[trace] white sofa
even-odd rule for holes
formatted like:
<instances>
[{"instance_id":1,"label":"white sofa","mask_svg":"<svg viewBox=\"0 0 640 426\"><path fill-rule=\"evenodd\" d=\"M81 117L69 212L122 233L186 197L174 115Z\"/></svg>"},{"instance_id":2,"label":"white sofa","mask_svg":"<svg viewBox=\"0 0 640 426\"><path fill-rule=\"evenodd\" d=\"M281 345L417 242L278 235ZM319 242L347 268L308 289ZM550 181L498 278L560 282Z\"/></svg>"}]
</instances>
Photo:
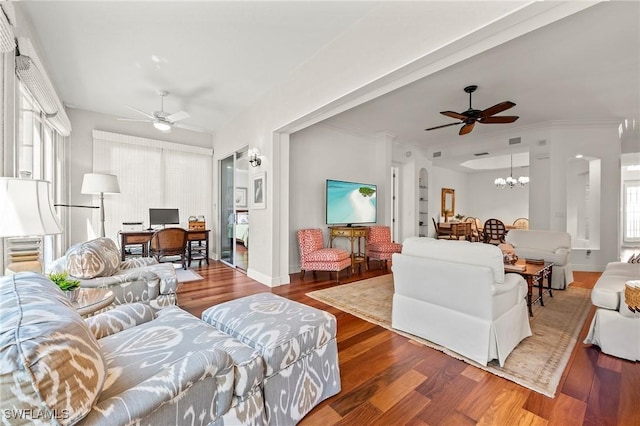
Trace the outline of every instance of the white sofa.
<instances>
[{"instance_id":1,"label":"white sofa","mask_svg":"<svg viewBox=\"0 0 640 426\"><path fill-rule=\"evenodd\" d=\"M626 281L640 280L640 264L636 263L610 262L607 266L591 292L591 301L597 308L590 326L589 332L584 342L586 344L593 344L599 346L604 353L633 361L640 361L640 314L632 313L625 303L624 293Z\"/></svg>"},{"instance_id":2,"label":"white sofa","mask_svg":"<svg viewBox=\"0 0 640 426\"><path fill-rule=\"evenodd\" d=\"M558 231L536 230L523 230L515 229L509 231L506 236L506 243L511 244L515 249L516 254L520 258L526 258L543 259L554 263L552 270L552 280L551 287L554 289L565 289L573 280L573 275L572 266L570 262L571 244L571 237L569 233Z\"/></svg>"},{"instance_id":3,"label":"white sofa","mask_svg":"<svg viewBox=\"0 0 640 426\"><path fill-rule=\"evenodd\" d=\"M507 357L520 341L531 334L525 297L527 292L526 281L518 274L504 274L503 256L500 249L492 245L462 241L437 240L430 238L412 237L404 241L402 252L393 255L394 292L392 312L392 327L421 337L445 347L483 365L496 358L502 367Z\"/></svg>"}]
</instances>

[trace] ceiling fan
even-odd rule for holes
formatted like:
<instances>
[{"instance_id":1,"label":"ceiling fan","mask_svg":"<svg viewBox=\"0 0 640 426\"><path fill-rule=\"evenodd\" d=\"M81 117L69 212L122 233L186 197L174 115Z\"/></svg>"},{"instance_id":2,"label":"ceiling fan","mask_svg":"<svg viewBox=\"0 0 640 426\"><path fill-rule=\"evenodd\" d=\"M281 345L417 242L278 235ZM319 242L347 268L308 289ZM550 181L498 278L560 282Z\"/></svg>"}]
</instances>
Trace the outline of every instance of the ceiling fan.
<instances>
[{"instance_id":1,"label":"ceiling fan","mask_svg":"<svg viewBox=\"0 0 640 426\"><path fill-rule=\"evenodd\" d=\"M119 118L119 120L126 121L148 122L153 123L153 126L164 133L170 133L172 127L175 127L200 132L205 131L202 128L178 122L191 117L187 112L181 111L171 114L164 111L163 101L165 96L166 96L170 93L164 89L157 92L161 97L161 107L159 111L155 111L151 114L145 112L137 108L127 105L124 106L140 114L144 115L148 119L135 119Z\"/></svg>"},{"instance_id":2,"label":"ceiling fan","mask_svg":"<svg viewBox=\"0 0 640 426\"><path fill-rule=\"evenodd\" d=\"M464 88L464 91L469 94L469 109L461 113L450 111L442 111L441 114L461 121L457 123L452 123L424 129L427 131L457 125L464 124L460 130L458 135L464 135L470 133L473 129L476 122L487 124L506 123L511 123L516 121L520 117L516 116L493 116L496 114L511 108L517 104L510 101L504 101L484 110L472 109L471 102L472 93L479 87L475 85L471 85Z\"/></svg>"}]
</instances>

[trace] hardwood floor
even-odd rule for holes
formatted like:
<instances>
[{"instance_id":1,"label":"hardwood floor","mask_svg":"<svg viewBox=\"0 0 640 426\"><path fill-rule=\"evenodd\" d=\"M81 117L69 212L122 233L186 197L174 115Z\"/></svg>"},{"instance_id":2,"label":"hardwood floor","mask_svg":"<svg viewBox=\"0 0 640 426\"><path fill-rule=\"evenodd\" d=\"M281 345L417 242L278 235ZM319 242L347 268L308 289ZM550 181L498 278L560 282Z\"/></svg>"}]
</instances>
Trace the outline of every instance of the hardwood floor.
<instances>
[{"instance_id":1,"label":"hardwood floor","mask_svg":"<svg viewBox=\"0 0 640 426\"><path fill-rule=\"evenodd\" d=\"M316 279L310 273L301 281L298 274L291 275L291 285L269 288L218 262L211 262L210 266L195 269L205 280L181 284L178 290L178 302L181 307L199 317L204 309L215 304L258 292L271 292L330 312L338 318L338 343L342 390L339 394L323 402L304 418L301 425L514 425L640 425L640 364L602 354L597 347L589 347L581 343L588 329L594 310L590 312L560 383L555 398L551 399L514 383L481 370L385 329L338 310L306 296L307 292L336 285L326 272L318 272ZM575 286L592 288L600 273L574 272ZM347 278L341 277L341 284L387 273L372 264L373 269Z\"/></svg>"}]
</instances>

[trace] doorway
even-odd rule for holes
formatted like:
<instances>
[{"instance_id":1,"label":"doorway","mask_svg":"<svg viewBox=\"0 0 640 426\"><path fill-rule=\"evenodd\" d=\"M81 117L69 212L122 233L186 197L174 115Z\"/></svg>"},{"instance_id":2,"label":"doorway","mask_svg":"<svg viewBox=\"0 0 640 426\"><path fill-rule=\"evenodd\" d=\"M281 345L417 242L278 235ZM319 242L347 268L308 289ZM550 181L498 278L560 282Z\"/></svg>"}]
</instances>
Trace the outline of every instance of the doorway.
<instances>
[{"instance_id":1,"label":"doorway","mask_svg":"<svg viewBox=\"0 0 640 426\"><path fill-rule=\"evenodd\" d=\"M244 271L248 270L249 254L249 221L248 198L248 152L246 148L220 160L220 192L221 225L220 240L221 254L220 258L223 263Z\"/></svg>"}]
</instances>

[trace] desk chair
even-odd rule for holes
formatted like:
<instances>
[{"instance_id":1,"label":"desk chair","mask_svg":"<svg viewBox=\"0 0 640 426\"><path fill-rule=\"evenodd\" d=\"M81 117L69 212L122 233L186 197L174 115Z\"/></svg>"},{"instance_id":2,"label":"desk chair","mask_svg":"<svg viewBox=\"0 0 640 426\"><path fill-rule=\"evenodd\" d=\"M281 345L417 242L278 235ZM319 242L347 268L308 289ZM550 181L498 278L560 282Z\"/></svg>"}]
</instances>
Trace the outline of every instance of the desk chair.
<instances>
[{"instance_id":1,"label":"desk chair","mask_svg":"<svg viewBox=\"0 0 640 426\"><path fill-rule=\"evenodd\" d=\"M155 257L159 262L168 261L172 261L165 258L179 256L183 269L187 270L186 259L187 231L181 228L166 228L156 231L153 235L150 242L150 256Z\"/></svg>"}]
</instances>

